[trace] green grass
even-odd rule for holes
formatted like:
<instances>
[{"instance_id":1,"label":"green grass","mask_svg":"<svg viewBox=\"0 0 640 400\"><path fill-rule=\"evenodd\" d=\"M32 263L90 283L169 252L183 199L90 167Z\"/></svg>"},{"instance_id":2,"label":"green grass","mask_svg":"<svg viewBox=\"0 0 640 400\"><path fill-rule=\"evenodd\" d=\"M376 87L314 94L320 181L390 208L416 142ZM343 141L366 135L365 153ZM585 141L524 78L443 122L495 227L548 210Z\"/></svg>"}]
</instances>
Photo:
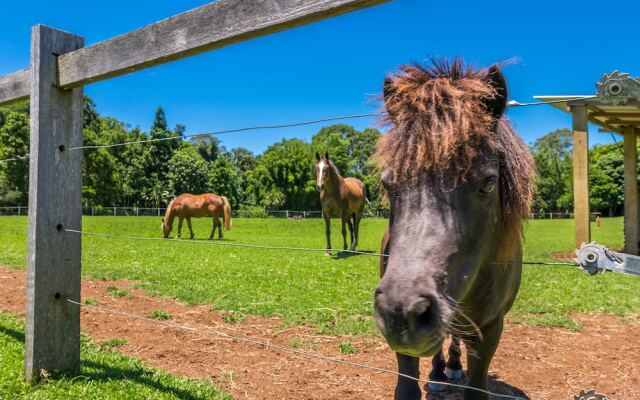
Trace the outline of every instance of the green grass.
<instances>
[{"instance_id":1,"label":"green grass","mask_svg":"<svg viewBox=\"0 0 640 400\"><path fill-rule=\"evenodd\" d=\"M137 241L83 236L83 274L94 279L113 279L128 278L139 282L138 286L154 294L168 296L194 304L209 304L213 309L226 311L231 315L282 316L285 326L307 324L321 332L342 333L375 333L372 317L373 290L378 280L378 258L369 256L327 257L320 253L238 248L217 246L206 240L210 232L210 219L195 219L196 244L174 241ZM562 266L525 266L521 290L510 319L515 322L576 327L570 316L572 312L613 313L623 316L638 313L640 309L640 278L610 273L591 277L576 269ZM323 222L319 219L292 221L281 219L244 219L236 218L233 231L225 232L224 243L245 243L265 245L323 248L325 244ZM552 260L552 253L573 251L573 220L535 220L528 222L526 230L525 260ZM148 237L161 237L159 217L84 217L83 224L84 231ZM0 231L3 250L0 256L0 263L16 268L24 268L26 235L20 232ZM611 247L620 247L622 243L622 218L603 218L601 228L592 230L594 239ZM364 219L361 226L361 250L376 252L387 221L379 219ZM26 227L26 217L0 217L0 227ZM338 223L333 221L333 248L342 248ZM186 226L183 235L189 235Z\"/></svg>"},{"instance_id":2,"label":"green grass","mask_svg":"<svg viewBox=\"0 0 640 400\"><path fill-rule=\"evenodd\" d=\"M49 377L33 385L25 383L22 376L24 351L24 331L22 322L12 315L0 313L0 379L0 399L5 400L27 399L32 400L62 400L87 399L104 400L137 399L141 400L152 399L185 399L196 400L231 399L231 396L220 391L207 382L175 377L169 374L148 367L140 361L109 350L107 346L96 346L86 337L82 337L81 348L82 359L80 372L74 376L68 376L51 373Z\"/></svg>"},{"instance_id":3,"label":"green grass","mask_svg":"<svg viewBox=\"0 0 640 400\"><path fill-rule=\"evenodd\" d=\"M344 354L357 354L358 350L356 346L349 342L341 342L338 347L340 352Z\"/></svg>"},{"instance_id":4,"label":"green grass","mask_svg":"<svg viewBox=\"0 0 640 400\"><path fill-rule=\"evenodd\" d=\"M160 310L154 310L149 316L149 318L161 320L168 320L172 318L171 314L169 312Z\"/></svg>"}]
</instances>

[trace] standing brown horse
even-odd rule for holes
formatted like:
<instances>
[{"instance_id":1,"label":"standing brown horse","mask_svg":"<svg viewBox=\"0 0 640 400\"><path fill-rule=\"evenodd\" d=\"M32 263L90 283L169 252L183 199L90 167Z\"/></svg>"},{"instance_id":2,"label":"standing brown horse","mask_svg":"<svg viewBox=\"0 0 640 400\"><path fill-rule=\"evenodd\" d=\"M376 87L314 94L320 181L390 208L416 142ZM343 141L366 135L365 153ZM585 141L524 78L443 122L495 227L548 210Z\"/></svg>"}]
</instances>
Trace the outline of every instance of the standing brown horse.
<instances>
[{"instance_id":1,"label":"standing brown horse","mask_svg":"<svg viewBox=\"0 0 640 400\"><path fill-rule=\"evenodd\" d=\"M351 177L343 178L337 168L329 158L328 151L323 157L316 151L316 157L317 161L316 166L317 188L321 191L320 196L324 221L325 221L327 245L327 254L330 255L331 251L330 228L330 221L331 213L336 211L340 216L342 225L343 249L347 250L346 227L348 223L351 240L350 251L355 250L359 237L359 226L366 201L365 186L360 180Z\"/></svg>"},{"instance_id":2,"label":"standing brown horse","mask_svg":"<svg viewBox=\"0 0 640 400\"><path fill-rule=\"evenodd\" d=\"M176 238L180 238L183 221L186 218L190 233L190 238L193 239L194 235L191 222L192 217L198 218L209 216L213 218L213 228L211 233L209 239L213 239L217 227L219 232L218 238L222 240L222 225L218 217L223 216L224 225L228 231L232 228L231 207L229 201L226 197L210 193L196 195L185 193L178 196L169 203L166 211L165 216L162 220L162 226L164 238L168 238L172 229L173 220L177 217L179 218L178 233Z\"/></svg>"},{"instance_id":3,"label":"standing brown horse","mask_svg":"<svg viewBox=\"0 0 640 400\"><path fill-rule=\"evenodd\" d=\"M504 317L516 299L521 277L522 244L521 239L523 221L528 215L533 189L534 164L529 150L503 117L507 98L506 80L496 65L485 71L472 70L457 59L452 62L434 61L432 66L408 65L384 81L384 98L391 129L380 141L376 155L381 171L381 179L390 200L389 228L383 241L381 267L382 278L375 292L375 321L397 356L399 373L419 378L419 357L433 356L430 380L443 382L463 378L459 344L461 339L468 349L467 366L468 386L483 390L487 389L487 373L501 336ZM416 381L400 376L395 391L395 400L421 400L421 389ZM469 388L464 391L464 400L489 399L487 393ZM450 334L454 335L446 363L442 348L443 340ZM430 390L443 390L447 386L429 383Z\"/></svg>"}]
</instances>

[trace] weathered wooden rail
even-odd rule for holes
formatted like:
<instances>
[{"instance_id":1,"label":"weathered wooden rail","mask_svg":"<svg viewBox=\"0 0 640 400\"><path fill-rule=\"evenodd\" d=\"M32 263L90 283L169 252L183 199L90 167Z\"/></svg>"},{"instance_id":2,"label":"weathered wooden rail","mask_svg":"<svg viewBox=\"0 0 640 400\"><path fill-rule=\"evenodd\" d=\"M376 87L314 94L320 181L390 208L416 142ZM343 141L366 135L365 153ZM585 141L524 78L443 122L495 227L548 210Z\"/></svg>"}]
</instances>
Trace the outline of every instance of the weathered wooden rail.
<instances>
[{"instance_id":1,"label":"weathered wooden rail","mask_svg":"<svg viewBox=\"0 0 640 400\"><path fill-rule=\"evenodd\" d=\"M40 25L32 29L31 52L31 68L0 77L0 106L30 98L30 156L29 221L27 255L27 303L25 345L25 379L30 380L39 377L42 370L72 371L79 369L80 308L69 302L80 300L81 235L67 233L67 229L81 230L81 151L65 151L82 145L82 86L255 38L383 3L390 0L220 0L91 46L83 47L83 39L78 36Z\"/></svg>"}]
</instances>

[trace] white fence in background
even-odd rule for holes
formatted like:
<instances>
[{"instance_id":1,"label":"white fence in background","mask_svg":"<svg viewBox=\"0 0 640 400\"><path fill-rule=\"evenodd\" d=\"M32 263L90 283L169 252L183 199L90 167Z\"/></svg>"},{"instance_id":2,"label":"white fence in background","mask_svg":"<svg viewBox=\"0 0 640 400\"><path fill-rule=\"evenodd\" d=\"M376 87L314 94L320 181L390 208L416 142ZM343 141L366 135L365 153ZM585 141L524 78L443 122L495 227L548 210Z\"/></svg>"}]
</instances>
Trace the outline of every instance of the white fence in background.
<instances>
[{"instance_id":1,"label":"white fence in background","mask_svg":"<svg viewBox=\"0 0 640 400\"><path fill-rule=\"evenodd\" d=\"M82 214L88 216L154 216L163 217L167 207L121 207L117 206L105 207L98 207L83 207ZM276 210L274 211L264 211L263 214L269 217L278 218L296 219L317 218L322 218L322 211L316 210L307 210L303 211L291 210ZM26 216L28 213L28 206L6 206L0 208L0 216ZM376 211L374 212L364 213L364 217L384 218L388 218L388 211ZM232 216L236 217L240 216L250 218L252 217L250 212L243 210L233 210Z\"/></svg>"}]
</instances>

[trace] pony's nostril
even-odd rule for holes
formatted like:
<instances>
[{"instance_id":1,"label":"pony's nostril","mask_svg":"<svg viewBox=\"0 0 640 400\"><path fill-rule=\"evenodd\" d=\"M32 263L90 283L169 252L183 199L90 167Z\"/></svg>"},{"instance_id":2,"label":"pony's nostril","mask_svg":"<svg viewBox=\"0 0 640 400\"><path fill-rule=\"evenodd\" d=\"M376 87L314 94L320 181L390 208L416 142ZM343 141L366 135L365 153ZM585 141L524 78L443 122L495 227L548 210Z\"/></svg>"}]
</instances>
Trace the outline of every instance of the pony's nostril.
<instances>
[{"instance_id":1,"label":"pony's nostril","mask_svg":"<svg viewBox=\"0 0 640 400\"><path fill-rule=\"evenodd\" d=\"M421 296L410 305L407 309L407 318L413 323L416 330L427 329L431 326L434 320L434 309L432 305L432 301L429 297Z\"/></svg>"}]
</instances>

